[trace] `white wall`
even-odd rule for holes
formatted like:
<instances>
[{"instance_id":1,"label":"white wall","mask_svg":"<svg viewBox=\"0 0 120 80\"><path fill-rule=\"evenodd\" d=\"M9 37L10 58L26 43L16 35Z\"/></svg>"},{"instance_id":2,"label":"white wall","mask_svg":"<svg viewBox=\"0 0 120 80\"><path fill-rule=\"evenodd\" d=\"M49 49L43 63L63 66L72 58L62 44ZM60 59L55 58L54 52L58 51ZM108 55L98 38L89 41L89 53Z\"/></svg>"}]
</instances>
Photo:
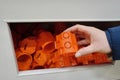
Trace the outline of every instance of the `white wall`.
<instances>
[{"instance_id":1,"label":"white wall","mask_svg":"<svg viewBox=\"0 0 120 80\"><path fill-rule=\"evenodd\" d=\"M119 20L120 18L120 0L0 0L0 18L9 19L100 19L112 19Z\"/></svg>"}]
</instances>

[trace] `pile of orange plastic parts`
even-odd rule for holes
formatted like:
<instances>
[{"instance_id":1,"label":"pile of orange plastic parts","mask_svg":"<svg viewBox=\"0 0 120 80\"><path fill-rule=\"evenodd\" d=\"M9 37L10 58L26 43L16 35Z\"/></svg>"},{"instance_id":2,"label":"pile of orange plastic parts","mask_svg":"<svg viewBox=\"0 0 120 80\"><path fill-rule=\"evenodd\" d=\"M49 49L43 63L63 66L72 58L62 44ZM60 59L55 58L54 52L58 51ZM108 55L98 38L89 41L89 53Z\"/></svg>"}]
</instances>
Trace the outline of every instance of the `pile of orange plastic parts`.
<instances>
[{"instance_id":1,"label":"pile of orange plastic parts","mask_svg":"<svg viewBox=\"0 0 120 80\"><path fill-rule=\"evenodd\" d=\"M16 56L19 70L21 71L26 70L38 69L51 68L56 68L72 66L86 65L91 64L95 64L108 63L112 61L110 60L109 60L107 55L106 54L98 53L94 53L85 55L78 58L75 58L75 54L78 50L77 40L76 39L75 34L74 34L70 32L62 32L61 34L57 35L54 37L50 32L42 30L37 36L28 37L20 41L19 42L19 46L16 50Z\"/></svg>"}]
</instances>

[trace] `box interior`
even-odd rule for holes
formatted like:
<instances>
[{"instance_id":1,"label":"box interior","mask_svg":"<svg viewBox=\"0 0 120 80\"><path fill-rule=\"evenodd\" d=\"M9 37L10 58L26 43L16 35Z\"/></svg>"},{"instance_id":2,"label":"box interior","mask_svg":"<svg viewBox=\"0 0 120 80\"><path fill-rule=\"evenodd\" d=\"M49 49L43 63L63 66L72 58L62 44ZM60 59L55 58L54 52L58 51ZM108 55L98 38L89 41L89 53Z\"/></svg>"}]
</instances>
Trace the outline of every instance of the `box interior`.
<instances>
[{"instance_id":1,"label":"box interior","mask_svg":"<svg viewBox=\"0 0 120 80\"><path fill-rule=\"evenodd\" d=\"M98 22L92 21L84 21L78 22L80 21L72 21L74 22L65 21L63 22L61 21L57 22L10 22L8 23L10 30L14 48L15 52L16 52L17 48L18 48L21 41L22 40L30 36L35 37L36 37L37 33L38 35L39 30L44 30L49 32L52 33L53 36L55 36L61 33L66 29L74 25L79 24L90 26L93 26L102 30L107 30L109 28L120 25L120 21L96 21ZM38 70L43 70L47 71L45 70L56 69L54 68L47 68L47 69L42 66L37 66L33 69L19 70L19 69L18 67L18 72L30 71L35 70L35 71ZM18 60L24 62L30 57L25 55L23 58L25 59L19 58L21 59L17 59L16 57L16 65ZM31 60L33 61L33 56L35 55L31 54L32 58ZM67 68L71 67L71 66L67 66L69 67L64 67ZM62 27L57 27L57 26L61 26ZM55 25L57 24L59 23L59 25ZM77 66L73 66L72 67L76 67ZM12 53L15 54L16 54L16 53ZM83 65L78 65L81 66ZM61 69L63 69L62 67ZM27 65L27 62L26 63Z\"/></svg>"}]
</instances>

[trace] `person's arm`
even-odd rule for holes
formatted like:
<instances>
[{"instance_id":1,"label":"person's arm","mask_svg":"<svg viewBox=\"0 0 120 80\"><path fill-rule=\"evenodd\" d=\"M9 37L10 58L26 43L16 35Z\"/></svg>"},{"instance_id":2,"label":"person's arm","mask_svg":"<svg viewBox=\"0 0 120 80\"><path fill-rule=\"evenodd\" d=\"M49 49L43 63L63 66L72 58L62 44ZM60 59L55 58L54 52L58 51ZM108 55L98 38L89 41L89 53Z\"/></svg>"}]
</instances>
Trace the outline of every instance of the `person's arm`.
<instances>
[{"instance_id":1,"label":"person's arm","mask_svg":"<svg viewBox=\"0 0 120 80\"><path fill-rule=\"evenodd\" d=\"M109 29L105 31L108 41L112 50L112 54L113 60L120 60L120 26L116 26L118 27L109 28Z\"/></svg>"}]
</instances>

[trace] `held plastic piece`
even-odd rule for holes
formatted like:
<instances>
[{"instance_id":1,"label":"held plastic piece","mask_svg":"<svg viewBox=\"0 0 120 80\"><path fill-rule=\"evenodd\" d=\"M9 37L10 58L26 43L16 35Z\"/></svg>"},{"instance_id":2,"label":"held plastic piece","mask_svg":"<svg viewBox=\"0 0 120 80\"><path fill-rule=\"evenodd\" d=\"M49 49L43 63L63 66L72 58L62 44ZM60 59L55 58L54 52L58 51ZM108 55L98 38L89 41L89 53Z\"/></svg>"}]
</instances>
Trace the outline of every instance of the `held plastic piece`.
<instances>
[{"instance_id":1,"label":"held plastic piece","mask_svg":"<svg viewBox=\"0 0 120 80\"><path fill-rule=\"evenodd\" d=\"M32 54L35 52L37 44L35 38L33 37L29 37L27 38L26 38L19 43L20 47L20 50L25 53Z\"/></svg>"},{"instance_id":2,"label":"held plastic piece","mask_svg":"<svg viewBox=\"0 0 120 80\"><path fill-rule=\"evenodd\" d=\"M51 67L64 67L77 65L76 58L74 56L75 53L78 49L77 42L74 34L70 32L64 32L56 36L56 40L55 47L57 49L57 53L55 55L52 59L52 63Z\"/></svg>"},{"instance_id":3,"label":"held plastic piece","mask_svg":"<svg viewBox=\"0 0 120 80\"><path fill-rule=\"evenodd\" d=\"M32 56L31 55L20 51L21 50L16 50L16 56L19 70L29 70L30 68L30 66L32 62Z\"/></svg>"},{"instance_id":4,"label":"held plastic piece","mask_svg":"<svg viewBox=\"0 0 120 80\"><path fill-rule=\"evenodd\" d=\"M56 45L55 46L57 50L58 48L59 53L64 54L62 55L66 54L71 55L69 54L74 53L75 55L75 53L78 49L78 47L76 39L75 34L74 34L70 32L65 32L61 33L61 34L56 36Z\"/></svg>"}]
</instances>

